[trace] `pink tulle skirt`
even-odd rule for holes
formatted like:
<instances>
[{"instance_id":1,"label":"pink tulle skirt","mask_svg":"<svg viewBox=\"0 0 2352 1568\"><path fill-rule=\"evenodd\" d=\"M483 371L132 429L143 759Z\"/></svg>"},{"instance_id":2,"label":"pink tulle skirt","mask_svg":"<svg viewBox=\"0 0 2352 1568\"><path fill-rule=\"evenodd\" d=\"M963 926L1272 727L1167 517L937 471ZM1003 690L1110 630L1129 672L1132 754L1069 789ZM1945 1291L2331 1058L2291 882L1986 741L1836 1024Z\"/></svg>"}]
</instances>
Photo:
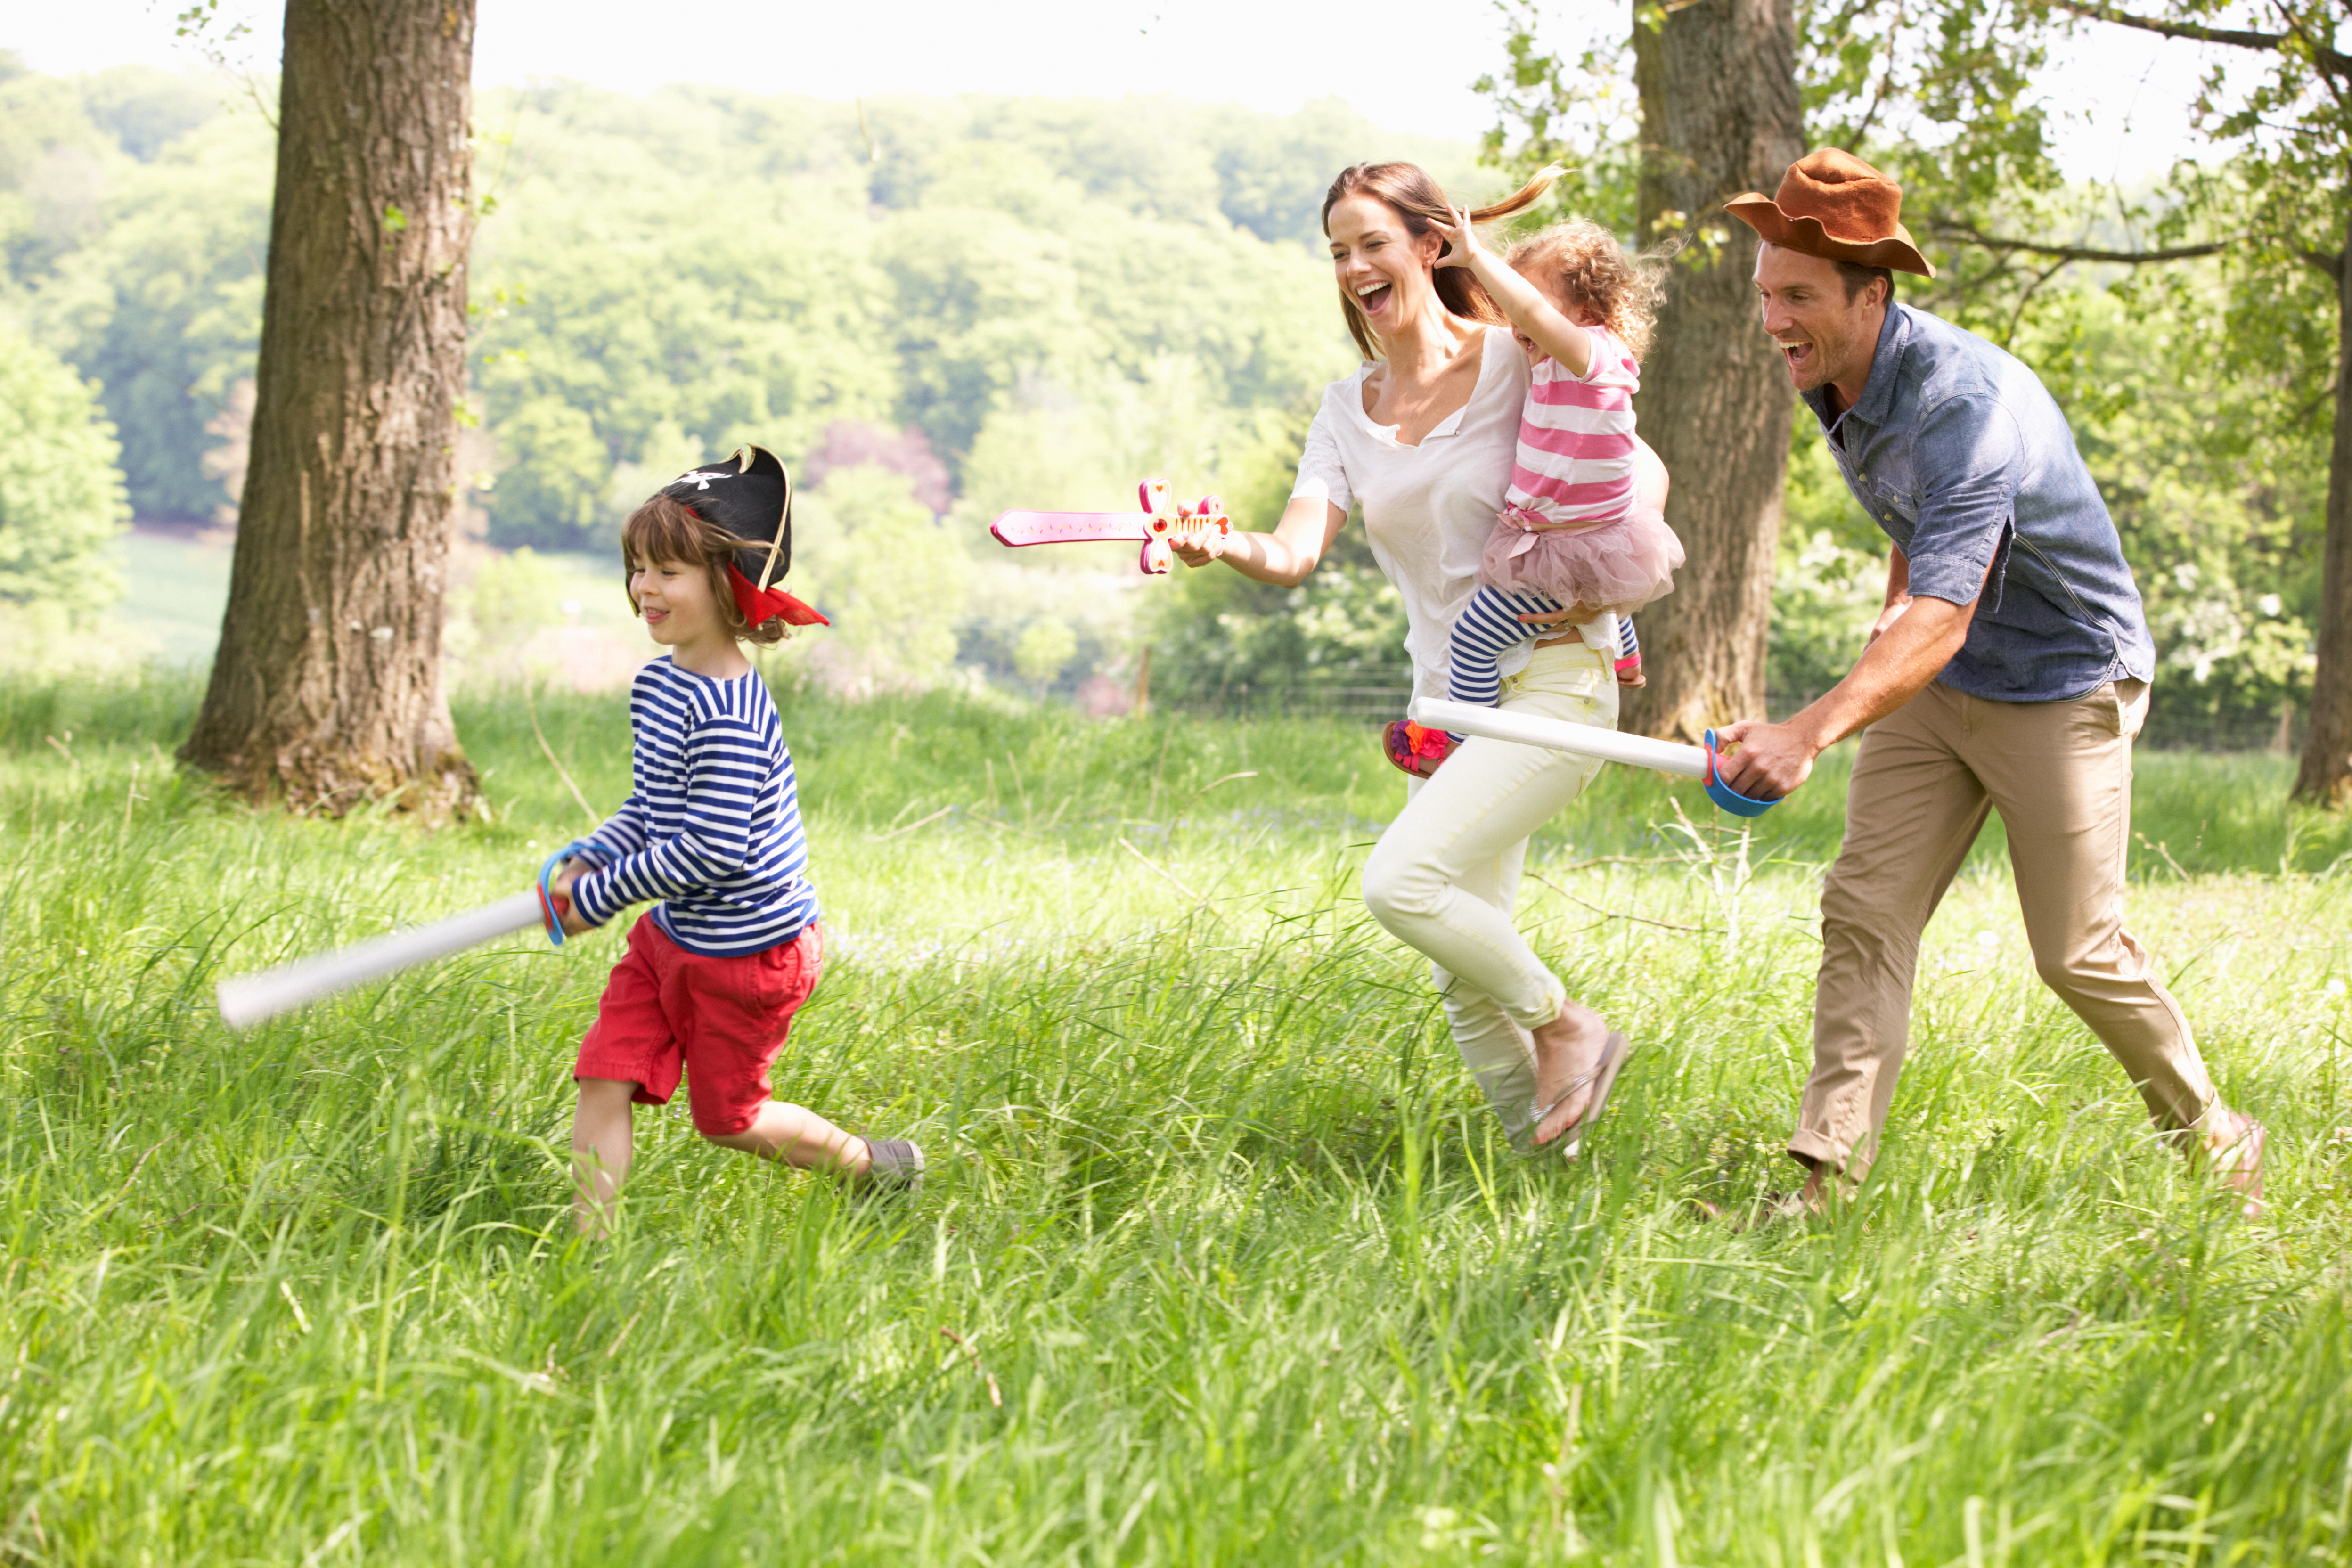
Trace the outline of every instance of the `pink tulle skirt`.
<instances>
[{"instance_id":1,"label":"pink tulle skirt","mask_svg":"<svg viewBox=\"0 0 2352 1568\"><path fill-rule=\"evenodd\" d=\"M1686 560L1684 549L1660 512L1637 507L1623 517L1589 527L1528 529L1507 510L1497 521L1483 551L1481 581L1505 592L1543 594L1564 605L1583 605L1595 613L1629 614L1673 590L1673 572Z\"/></svg>"}]
</instances>

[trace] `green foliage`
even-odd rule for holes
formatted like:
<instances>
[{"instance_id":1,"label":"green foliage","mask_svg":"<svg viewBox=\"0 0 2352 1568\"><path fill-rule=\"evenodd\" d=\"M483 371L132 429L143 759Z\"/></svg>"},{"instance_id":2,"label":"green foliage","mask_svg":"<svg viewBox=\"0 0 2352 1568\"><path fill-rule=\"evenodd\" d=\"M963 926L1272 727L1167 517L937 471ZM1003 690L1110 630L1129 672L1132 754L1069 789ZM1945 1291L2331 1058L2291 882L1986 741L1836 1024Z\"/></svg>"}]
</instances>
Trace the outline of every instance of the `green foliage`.
<instances>
[{"instance_id":1,"label":"green foliage","mask_svg":"<svg viewBox=\"0 0 2352 1568\"><path fill-rule=\"evenodd\" d=\"M184 76L175 76L144 66L121 66L97 72L80 83L82 106L90 121L124 152L141 162L154 162L169 143L220 115L221 85Z\"/></svg>"},{"instance_id":2,"label":"green foliage","mask_svg":"<svg viewBox=\"0 0 2352 1568\"><path fill-rule=\"evenodd\" d=\"M1357 157L1413 156L1460 195L1484 195L1542 159L1574 165L1554 203L1634 234L1637 136L1623 43L1549 49L1523 6L1492 89L1499 121L1487 147L1510 171L1480 176L1459 146L1381 134L1333 100L1283 117L1171 103L887 99L855 107L697 88L632 99L563 86L484 96L486 219L475 249L477 405L485 419L465 458L497 543L607 550L620 517L663 479L741 439L768 441L796 465L844 420L927 437L952 476L951 531L969 543L1003 506L1126 508L1138 478L1223 491L1244 527L1272 525L1316 389L1349 360L1316 243L1316 213L1330 174ZM2173 195L2092 232L2088 194L2053 184L2034 86L2051 15L1953 1L1927 9L1822 0L1800 8L1801 74L1815 139L1858 145L1897 174L1947 277L1905 292L2023 354L2060 395L2116 512L2164 646L2157 733L2254 741L2308 686L2325 449L2317 432L2335 367L2332 279L2311 261L2340 246L2339 181L2269 122L2304 114L2323 142L2333 122L2294 62L2255 98L2210 93L2208 124L2242 159L2184 172ZM219 113L215 86L131 68L69 80L19 70L0 82L0 309L101 386L133 508L146 517L210 519L241 468L268 234L271 137L257 115ZM1275 686L1402 683L1402 612L1352 522L1318 573L1289 592L1212 570L1114 594L1082 568L1127 574L1110 550L973 560L949 595L962 621L910 632L923 671L963 663L1017 674L1023 637L1058 622L1076 637L1066 684L1154 643L1154 688L1172 697ZM1860 633L1876 570L1839 551L1884 558L1800 422L1770 669L1775 694L1817 689ZM1966 244L1993 231L2172 243L2241 232L2252 237L2199 267L2084 279L2021 250ZM896 632L859 644L853 664L876 658Z\"/></svg>"},{"instance_id":3,"label":"green foliage","mask_svg":"<svg viewBox=\"0 0 2352 1568\"><path fill-rule=\"evenodd\" d=\"M101 416L94 388L84 384L66 364L19 334L0 327L0 603L62 619L88 615L112 603L121 594L121 579L108 550L128 518L114 429Z\"/></svg>"},{"instance_id":4,"label":"green foliage","mask_svg":"<svg viewBox=\"0 0 2352 1568\"><path fill-rule=\"evenodd\" d=\"M512 697L458 706L501 818L430 837L366 819L330 826L229 807L163 764L195 689L178 708L89 688L0 692L0 1460L16 1491L0 1538L35 1562L788 1563L1633 1563L2325 1562L2341 1554L2352 1341L2341 1272L2347 1157L2336 1142L2352 963L2340 818L2297 843L2278 766L2179 756L2143 762L2137 825L2189 870L2135 843L2134 929L2166 958L2224 1087L2272 1122L2271 1217L2238 1225L2154 1142L2110 1059L2034 979L1998 856L1961 875L1929 934L1894 1135L1859 1213L1748 1230L1696 1219L1694 1198L1740 1212L1794 1176L1781 1150L1804 1057L1819 860L1836 843L1836 763L1759 826L1760 874L1731 900L1652 826L1696 791L1619 770L1538 844L1520 906L1546 959L1643 1043L1582 1161L1528 1163L1499 1147L1444 1037L1422 963L1368 922L1352 892L1364 848L1403 787L1353 731L1316 723L1087 722L931 696L850 706L783 691L828 925L828 973L774 1070L778 1094L929 1147L930 1183L910 1205L856 1210L819 1182L700 1143L678 1110L646 1109L617 1239L581 1247L563 1212L570 1064L619 942L500 943L237 1036L211 1013L216 977L507 896L581 821ZM539 710L549 742L600 806L628 788L625 705L551 695ZM39 738L71 722L71 761Z\"/></svg>"},{"instance_id":5,"label":"green foliage","mask_svg":"<svg viewBox=\"0 0 2352 1568\"><path fill-rule=\"evenodd\" d=\"M519 457L481 488L480 500L493 519L494 536L509 544L529 541L552 547L583 547L617 542L618 531L608 515L607 496L614 482L615 468L587 413L553 395L527 397L509 408L498 429ZM498 527L499 519L527 519L520 524ZM675 477L674 473L654 480L647 492Z\"/></svg>"},{"instance_id":6,"label":"green foliage","mask_svg":"<svg viewBox=\"0 0 2352 1568\"><path fill-rule=\"evenodd\" d=\"M680 88L642 100L582 91L520 93L488 110L509 122L520 178L480 232L475 267L481 321L476 372L503 466L488 505L495 542L580 545L615 464L642 464L657 429L676 430L712 451L758 437L795 461L841 418L919 427L962 487L1031 468L1041 428L1084 409L1088 454L1131 489L1138 464L1172 443L1183 484L1214 483L1219 452L1259 407L1289 401L1345 366L1342 331L1309 237L1323 185L1342 163L1395 142L1330 103L1284 120L1234 110L1206 117L1152 99L1112 105L1010 100L880 100L852 107ZM1147 426L1181 405L1172 439Z\"/></svg>"},{"instance_id":7,"label":"green foliage","mask_svg":"<svg viewBox=\"0 0 2352 1568\"><path fill-rule=\"evenodd\" d=\"M2020 342L2069 411L2082 448L2115 516L2147 605L2160 659L2153 736L2242 743L2268 739L2281 704L2304 701L2311 687L2329 441L2324 419L2280 417L2281 377L2237 374L2216 352L2215 320L2226 320L2234 291L2210 263L2159 280L2173 307L2151 317L2145 299L2088 289L2055 299ZM2277 344L2249 353L2279 355Z\"/></svg>"},{"instance_id":8,"label":"green foliage","mask_svg":"<svg viewBox=\"0 0 2352 1568\"><path fill-rule=\"evenodd\" d=\"M183 665L158 665L94 679L87 675L11 676L0 681L0 753L27 753L47 749L52 736L70 752L74 747L104 747L126 755L148 746L173 745L190 731L204 694L205 673Z\"/></svg>"},{"instance_id":9,"label":"green foliage","mask_svg":"<svg viewBox=\"0 0 2352 1568\"><path fill-rule=\"evenodd\" d=\"M1486 183L1472 163L1468 150L1458 142L1387 133L1368 136L1365 120L1337 97L1307 102L1297 114L1279 118L1237 111L1227 104L1198 132L1210 140L1220 209L1233 223L1269 243L1293 241L1320 247L1320 205L1330 179L1349 163L1381 157L1417 162L1450 190L1468 193Z\"/></svg>"},{"instance_id":10,"label":"green foliage","mask_svg":"<svg viewBox=\"0 0 2352 1568\"><path fill-rule=\"evenodd\" d=\"M1549 164L1567 170L1538 209L1520 221L1528 226L1568 216L1599 223L1627 237L1638 230L1637 198L1640 103L1633 82L1630 41L1613 29L1581 47L1551 49L1539 38L1549 12L1538 0L1499 0L1498 7L1508 19L1507 72L1479 79L1475 89L1493 100L1497 121L1483 139L1485 160L1522 177Z\"/></svg>"},{"instance_id":11,"label":"green foliage","mask_svg":"<svg viewBox=\"0 0 2352 1568\"><path fill-rule=\"evenodd\" d=\"M796 462L836 419L919 426L958 477L990 420L1063 401L1153 407L1178 384L1201 415L1181 443L1208 456L1185 467L1186 484L1214 484L1217 443L1345 367L1344 339L1312 241L1323 186L1344 163L1393 153L1422 158L1450 181L1473 179L1459 145L1384 134L1332 100L1286 118L1150 99L1110 104L999 100L882 100L854 107L697 88L633 99L566 87L484 96L486 217L475 245L475 380L493 451L483 497L495 543L597 548L643 479L688 446L697 457L758 438ZM268 230L271 143L257 115L217 115L208 86L129 69L69 80L24 73L0 85L0 300L106 390L109 415L124 433L131 498L141 515L206 520L227 498L204 458L243 438L230 391L253 368Z\"/></svg>"},{"instance_id":12,"label":"green foliage","mask_svg":"<svg viewBox=\"0 0 2352 1568\"><path fill-rule=\"evenodd\" d=\"M2207 136L2210 156L2178 165L2161 193L2129 215L2143 229L2147 248L2211 249L2211 259L2143 270L2123 292L2134 323L2168 349L2165 365L2199 388L2204 406L2176 417L2175 462L2141 464L2133 476L2141 509L2180 542L2170 581L2157 584L2160 623L2199 685L2197 707L2210 730L2247 734L2251 718L2273 706L2284 716L2310 688L2315 662L2307 629L2352 607L2319 604L2329 448L2344 344L2338 280L2352 230L2352 184L2345 176L2352 136L2352 68L2332 47L2338 26L2332 7L2284 0L2261 14L2271 32L2231 32L2237 47L2215 47L2190 121ZM2203 0L2178 0L2157 8L2158 26L2193 28L2241 19Z\"/></svg>"},{"instance_id":13,"label":"green foliage","mask_svg":"<svg viewBox=\"0 0 2352 1568\"><path fill-rule=\"evenodd\" d=\"M2162 189L2137 203L2099 188L2062 189L2041 145L2040 111L2026 98L2053 28L2106 28L2073 7L2036 3L2011 9L1958 0L1936 13L1944 40L1937 60L1976 65L1918 99L1923 125L1939 128L1886 160L1905 182L1915 225L1953 243L1946 275L1919 297L2002 342L2033 364L2070 412L2083 449L2115 515L2147 605L2161 659L2151 737L2244 744L2281 726L2311 681L2327 481L2327 424L2340 353L2335 278L2346 244L2347 78L2340 56L2323 78L2316 51L2336 31L2334 9L2284 3L2263 13L2280 29L2267 48L2217 48L2191 120L2210 137L2211 155L2180 164ZM2068 240L2135 255L2182 249L2185 260L2100 283L2084 279L2065 247ZM2238 14L2214 0L2179 0L2155 8L2158 27L2235 23Z\"/></svg>"},{"instance_id":14,"label":"green foliage","mask_svg":"<svg viewBox=\"0 0 2352 1568\"><path fill-rule=\"evenodd\" d=\"M1887 557L1844 545L1827 529L1802 533L1788 529L1780 537L1773 589L1773 613L1768 637L1768 700L1775 714L1790 713L1833 687L1849 671L1866 646L1868 629L1883 606Z\"/></svg>"},{"instance_id":15,"label":"green foliage","mask_svg":"<svg viewBox=\"0 0 2352 1568\"><path fill-rule=\"evenodd\" d=\"M1925 6L1898 0L1801 0L1795 7L1795 83L1804 106L1809 144L1846 147L1867 155L1904 183L1908 226L1927 235L1955 236L2002 222L2036 233L2081 209L2084 195L2065 189L2049 151L2038 73L2047 58L2042 30L2008 6L1981 0L1942 0ZM1636 245L1665 244L1699 258L1721 243L1732 221L1717 208L1697 213L1639 210L1643 149L1631 37L1602 24L1583 26L1579 42L1555 42L1563 24L1533 0L1503 0L1509 69L1479 81L1497 117L1484 142L1486 159L1521 176L1549 163L1570 170L1528 224L1566 216L1599 221ZM2014 252L1979 250L1955 257L1935 286L1906 289L1939 312L2000 336L2044 280ZM1657 31L1678 6L1637 5L1633 27Z\"/></svg>"},{"instance_id":16,"label":"green foliage","mask_svg":"<svg viewBox=\"0 0 2352 1568\"><path fill-rule=\"evenodd\" d=\"M467 586L457 594L452 608L464 614L485 647L492 650L510 648L550 622L550 610L560 595L562 579L550 563L527 546L499 556L488 556L476 563Z\"/></svg>"},{"instance_id":17,"label":"green foliage","mask_svg":"<svg viewBox=\"0 0 2352 1568\"><path fill-rule=\"evenodd\" d=\"M1784 715L1825 691L1844 676L1864 647L1868 628L1884 605L1888 542L1868 513L1852 499L1816 421L1801 415L1794 423L1768 633L1767 693L1770 709Z\"/></svg>"},{"instance_id":18,"label":"green foliage","mask_svg":"<svg viewBox=\"0 0 2352 1568\"><path fill-rule=\"evenodd\" d=\"M1866 156L1902 184L1904 217L1938 272L1934 280L1897 274L1898 296L2006 345L2064 263L2016 249L1971 243L1989 233L2040 237L2081 232L2112 193L2064 182L2048 138L2053 84L2045 77L2048 36L2033 9L1996 0L1941 0L1924 5L1874 0L1807 0L1799 6L1799 72L1811 144L1847 147Z\"/></svg>"},{"instance_id":19,"label":"green foliage","mask_svg":"<svg viewBox=\"0 0 2352 1568\"><path fill-rule=\"evenodd\" d=\"M1069 385L1034 378L1024 384L987 417L963 466L961 517L974 529L1006 508L1124 510L1137 505L1139 479L1166 477L1190 500L1214 483L1247 488L1265 416L1223 404L1194 361L1169 354L1151 361L1133 378L1097 372L1079 376Z\"/></svg>"},{"instance_id":20,"label":"green foliage","mask_svg":"<svg viewBox=\"0 0 2352 1568\"><path fill-rule=\"evenodd\" d=\"M163 143L147 163L106 147L89 185L93 215L80 228L34 212L38 246L12 249L10 291L37 336L103 386L108 416L121 433L131 503L142 516L208 521L224 502L235 503L204 463L207 453L244 443L246 414L232 391L250 375L258 342L273 150L266 128L249 115L208 120ZM110 93L114 72L83 81L134 144L171 126L186 101L168 77L152 100ZM57 79L30 78L0 89L0 137L24 137L58 121L10 99L9 90L29 83L68 91ZM54 148L28 163L16 147L0 149L0 170L15 170L21 190L35 190L62 153ZM70 236L78 243L59 251L51 237Z\"/></svg>"},{"instance_id":21,"label":"green foliage","mask_svg":"<svg viewBox=\"0 0 2352 1568\"><path fill-rule=\"evenodd\" d=\"M2158 210L2154 232L2161 242L2193 237L2218 242L2224 273L2235 287L2234 310L2288 335L2287 359L2305 358L2287 306L2314 279L2341 266L2352 206L2352 182L2347 179L2347 154L2352 142L2352 64L2334 47L2341 26L2336 7L2320 0L2277 0L2262 14L2268 31L2232 31L2207 54L2207 73L2189 118L2221 156L2185 163L2173 172L2170 193L2179 199ZM2158 25L2197 29L2230 25L2235 15L2219 0L2171 0L2158 8ZM2279 363L2273 344L2254 342L2251 357L2258 367ZM2331 310L2312 325L2325 337Z\"/></svg>"},{"instance_id":22,"label":"green foliage","mask_svg":"<svg viewBox=\"0 0 2352 1568\"><path fill-rule=\"evenodd\" d=\"M1049 616L1033 622L1021 635L1015 648L1015 670L1024 679L1039 687L1049 687L1055 683L1077 652L1076 635L1066 622Z\"/></svg>"},{"instance_id":23,"label":"green foliage","mask_svg":"<svg viewBox=\"0 0 2352 1568\"><path fill-rule=\"evenodd\" d=\"M862 693L929 685L945 677L957 651L956 627L965 603L965 549L915 497L907 476L871 463L830 470L822 484L800 496L795 508L796 551L790 587L825 614L833 625L795 633L828 681Z\"/></svg>"},{"instance_id":24,"label":"green foliage","mask_svg":"<svg viewBox=\"0 0 2352 1568\"><path fill-rule=\"evenodd\" d=\"M0 247L13 274L43 268L93 231L103 221L100 205L108 171L108 139L92 122L73 83L26 72L0 84Z\"/></svg>"},{"instance_id":25,"label":"green foliage","mask_svg":"<svg viewBox=\"0 0 2352 1568\"><path fill-rule=\"evenodd\" d=\"M1403 601L1372 556L1360 512L1352 515L1313 573L1295 589L1257 583L1226 568L1176 569L1151 612L1149 633L1155 645L1154 689L1171 697L1231 697L1246 689L1312 689L1356 685L1410 686L1412 670L1402 646L1407 630ZM1226 501L1238 527L1271 528L1287 504L1313 405L1304 405L1287 413L1264 415Z\"/></svg>"}]
</instances>

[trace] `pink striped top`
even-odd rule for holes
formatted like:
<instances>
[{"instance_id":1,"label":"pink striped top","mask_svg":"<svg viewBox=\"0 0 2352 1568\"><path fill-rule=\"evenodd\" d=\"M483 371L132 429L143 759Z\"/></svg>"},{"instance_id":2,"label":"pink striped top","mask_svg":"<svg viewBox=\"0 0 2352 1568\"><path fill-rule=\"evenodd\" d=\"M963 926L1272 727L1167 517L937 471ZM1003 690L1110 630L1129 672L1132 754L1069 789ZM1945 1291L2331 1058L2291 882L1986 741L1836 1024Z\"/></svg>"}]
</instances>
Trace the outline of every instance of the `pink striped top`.
<instances>
[{"instance_id":1,"label":"pink striped top","mask_svg":"<svg viewBox=\"0 0 2352 1568\"><path fill-rule=\"evenodd\" d=\"M1505 510L1531 514L1522 520L1536 527L1588 526L1626 516L1632 508L1635 419L1631 398L1639 387L1639 364L1624 343L1603 328L1587 328L1591 341L1591 362L1585 378L1573 377L1556 359L1547 356L1535 363L1522 417Z\"/></svg>"}]
</instances>

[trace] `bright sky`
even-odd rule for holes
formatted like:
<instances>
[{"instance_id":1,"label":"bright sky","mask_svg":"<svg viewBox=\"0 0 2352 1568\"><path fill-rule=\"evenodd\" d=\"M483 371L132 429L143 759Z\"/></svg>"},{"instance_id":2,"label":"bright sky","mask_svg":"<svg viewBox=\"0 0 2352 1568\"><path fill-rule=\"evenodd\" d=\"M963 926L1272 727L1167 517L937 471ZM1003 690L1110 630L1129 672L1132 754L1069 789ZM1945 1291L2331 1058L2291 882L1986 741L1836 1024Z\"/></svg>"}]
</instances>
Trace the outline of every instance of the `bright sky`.
<instances>
[{"instance_id":1,"label":"bright sky","mask_svg":"<svg viewBox=\"0 0 2352 1568\"><path fill-rule=\"evenodd\" d=\"M907 0L886 5L693 0L479 0L476 79L488 86L559 76L631 93L685 79L842 100L896 91L937 95L970 90L1097 98L1162 90L1282 112L1337 94L1388 130L1475 139L1492 121L1470 83L1503 62L1504 16L1492 0L1372 0L1339 9L1318 0ZM2073 176L2132 180L2195 148L2184 111L2200 68L2201 47L2108 26L2085 34L2055 65L2065 117L2061 156ZM13 0L0 18L0 47L16 47L37 70L70 74L132 61L179 68L194 58L173 34L184 0L82 0L43 5ZM249 59L266 68L273 62L281 8L255 0L221 0L220 12L250 23ZM1559 0L1563 42L1575 26L1616 22L1628 6Z\"/></svg>"}]
</instances>

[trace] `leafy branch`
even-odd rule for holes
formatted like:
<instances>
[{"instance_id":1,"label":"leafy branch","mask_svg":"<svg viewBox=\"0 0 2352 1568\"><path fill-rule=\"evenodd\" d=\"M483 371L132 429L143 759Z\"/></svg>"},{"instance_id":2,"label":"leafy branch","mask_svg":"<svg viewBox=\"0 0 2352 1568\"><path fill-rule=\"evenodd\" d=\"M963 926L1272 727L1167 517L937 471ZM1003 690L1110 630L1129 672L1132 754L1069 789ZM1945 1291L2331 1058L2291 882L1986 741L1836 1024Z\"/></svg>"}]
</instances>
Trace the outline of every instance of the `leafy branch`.
<instances>
[{"instance_id":1,"label":"leafy branch","mask_svg":"<svg viewBox=\"0 0 2352 1568\"><path fill-rule=\"evenodd\" d=\"M2213 257L2230 249L2232 242L2216 242L2137 250L2118 250L2090 247L2068 246L1987 235L1968 225L1950 221L1934 221L1923 226L1941 239L1997 253L2019 254L2053 258L2060 263L2083 262L2137 266L2159 264ZM2339 278L2344 262L2343 254L2300 247L2292 250L2293 256L2333 278Z\"/></svg>"},{"instance_id":2,"label":"leafy branch","mask_svg":"<svg viewBox=\"0 0 2352 1568\"><path fill-rule=\"evenodd\" d=\"M2312 39L2290 12L2289 22L2294 32L2275 34L2211 27L2200 24L2147 17L2116 9L2111 5L2078 3L2074 0L2054 0L2058 7L2075 16L2149 32L2171 38L2235 47L2266 52L2289 52L2289 43L2300 43L2314 65L2333 77L2352 77L2352 57Z\"/></svg>"},{"instance_id":3,"label":"leafy branch","mask_svg":"<svg viewBox=\"0 0 2352 1568\"><path fill-rule=\"evenodd\" d=\"M1969 224L1948 219L1932 221L1925 226L1939 238L1995 252L2018 253L2069 261L2095 262L2138 266L2198 258L2216 255L2227 248L2226 243L2217 242L2150 249L2119 250L2091 247L2066 246L1988 235Z\"/></svg>"}]
</instances>

